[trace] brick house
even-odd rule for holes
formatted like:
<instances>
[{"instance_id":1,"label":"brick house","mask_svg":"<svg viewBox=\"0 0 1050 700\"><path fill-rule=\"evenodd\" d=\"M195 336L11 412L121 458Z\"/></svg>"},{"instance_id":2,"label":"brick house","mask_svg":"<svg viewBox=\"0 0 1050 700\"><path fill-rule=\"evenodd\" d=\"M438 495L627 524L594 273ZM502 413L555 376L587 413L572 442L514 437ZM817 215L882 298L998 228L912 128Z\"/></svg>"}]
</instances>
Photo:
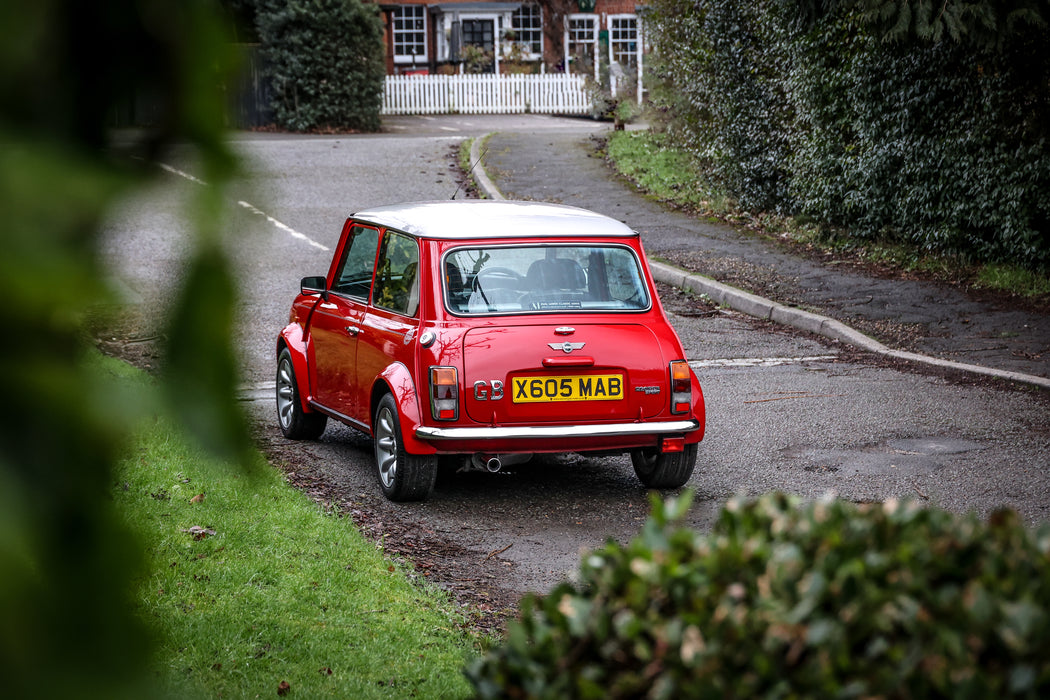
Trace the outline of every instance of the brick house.
<instances>
[{"instance_id":1,"label":"brick house","mask_svg":"<svg viewBox=\"0 0 1050 700\"><path fill-rule=\"evenodd\" d=\"M482 73L570 73L588 75L602 82L610 69L614 78L625 76L628 82L639 73L642 61L642 27L634 0L397 0L397 4L378 2L384 22L387 74Z\"/></svg>"}]
</instances>

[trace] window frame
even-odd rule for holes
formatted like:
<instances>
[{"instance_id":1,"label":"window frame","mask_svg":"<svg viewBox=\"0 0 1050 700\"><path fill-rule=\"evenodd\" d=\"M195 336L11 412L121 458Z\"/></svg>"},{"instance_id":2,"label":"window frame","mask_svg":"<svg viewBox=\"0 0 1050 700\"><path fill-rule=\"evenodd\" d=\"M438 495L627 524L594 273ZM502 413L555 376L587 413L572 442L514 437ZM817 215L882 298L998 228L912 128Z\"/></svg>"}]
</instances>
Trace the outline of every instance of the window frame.
<instances>
[{"instance_id":1,"label":"window frame","mask_svg":"<svg viewBox=\"0 0 1050 700\"><path fill-rule=\"evenodd\" d=\"M597 14L587 13L573 13L566 16L564 47L565 51L564 61L567 72L571 72L569 68L572 55L572 47L576 45L591 45L591 58L593 65L591 72L595 81L599 81L600 47L600 18ZM589 26L591 38L582 41L574 39L574 33L581 30L573 27L573 22L586 22Z\"/></svg>"},{"instance_id":2,"label":"window frame","mask_svg":"<svg viewBox=\"0 0 1050 700\"><path fill-rule=\"evenodd\" d=\"M390 15L390 34L391 50L395 64L426 64L429 59L428 32L426 5L399 5L392 9ZM411 21L422 25L410 28L398 27L398 22ZM398 51L408 47L416 47L421 48L421 53L407 53ZM421 42L414 38L409 42L402 37L417 34L421 36Z\"/></svg>"},{"instance_id":3,"label":"window frame","mask_svg":"<svg viewBox=\"0 0 1050 700\"><path fill-rule=\"evenodd\" d=\"M354 223L347 235L341 259L335 273L331 287L329 291L341 297L361 303L369 304L374 279L376 262L380 244L382 237L377 227ZM355 265L359 261L362 266L357 270L362 273L367 269L368 275L367 287L362 296L349 288L344 288L342 282L347 265L351 260L352 254L356 253L354 246L362 232L372 232L375 236L371 252L370 262L368 268L363 266L367 260L367 249L361 250L359 259L355 257ZM356 289L362 282L357 282L352 289Z\"/></svg>"},{"instance_id":4,"label":"window frame","mask_svg":"<svg viewBox=\"0 0 1050 700\"><path fill-rule=\"evenodd\" d=\"M510 22L510 28L515 34L515 38L512 43L522 47L522 56L527 60L541 60L544 50L544 23L542 6L537 3L523 3L511 13ZM524 27L518 23L527 19L532 26ZM531 37L527 40L522 37L527 34ZM529 15L524 14L525 9L529 9Z\"/></svg>"},{"instance_id":5,"label":"window frame","mask_svg":"<svg viewBox=\"0 0 1050 700\"><path fill-rule=\"evenodd\" d=\"M635 68L640 62L642 33L641 20L637 14L623 13L608 15L607 20L609 59L610 64L616 62L624 69L625 73L629 72L628 67ZM631 21L631 26L629 30L633 36L627 39L619 38L614 38L614 32L625 32L623 27L613 27L617 22ZM616 46L626 44L634 44L634 48L630 49L617 51ZM618 56L629 56L630 60L626 62L618 60Z\"/></svg>"}]
</instances>

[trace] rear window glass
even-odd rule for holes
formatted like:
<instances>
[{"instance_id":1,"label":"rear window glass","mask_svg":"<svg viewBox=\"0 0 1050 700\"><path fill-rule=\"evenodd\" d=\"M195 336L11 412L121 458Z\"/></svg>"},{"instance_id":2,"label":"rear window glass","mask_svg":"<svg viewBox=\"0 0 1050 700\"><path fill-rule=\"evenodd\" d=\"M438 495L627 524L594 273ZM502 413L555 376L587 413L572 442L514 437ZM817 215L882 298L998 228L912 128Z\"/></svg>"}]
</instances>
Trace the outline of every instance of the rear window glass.
<instances>
[{"instance_id":1,"label":"rear window glass","mask_svg":"<svg viewBox=\"0 0 1050 700\"><path fill-rule=\"evenodd\" d=\"M554 312L643 311L650 307L650 299L642 277L640 263L633 250L623 246L606 245L602 246L501 246L458 248L446 254L443 264L446 306L453 313L463 315Z\"/></svg>"}]
</instances>

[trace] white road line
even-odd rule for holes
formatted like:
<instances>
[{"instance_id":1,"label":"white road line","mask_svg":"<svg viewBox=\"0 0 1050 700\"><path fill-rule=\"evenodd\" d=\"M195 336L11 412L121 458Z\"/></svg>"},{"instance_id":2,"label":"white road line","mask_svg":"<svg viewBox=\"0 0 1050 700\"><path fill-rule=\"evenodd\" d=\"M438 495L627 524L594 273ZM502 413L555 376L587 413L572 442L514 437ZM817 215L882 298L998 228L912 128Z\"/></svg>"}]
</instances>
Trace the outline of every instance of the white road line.
<instances>
[{"instance_id":1,"label":"white road line","mask_svg":"<svg viewBox=\"0 0 1050 700\"><path fill-rule=\"evenodd\" d=\"M161 168L169 172L206 187L207 183L185 172L164 163L159 163Z\"/></svg>"},{"instance_id":2,"label":"white road line","mask_svg":"<svg viewBox=\"0 0 1050 700\"><path fill-rule=\"evenodd\" d=\"M238 204L255 214L262 216L270 223L280 230L290 235L294 238L305 242L310 245L323 251L329 251L328 247L313 240L304 234L292 228L281 222L249 203L244 201L238 201ZM203 186L207 186L206 182L201 180L190 174L166 164L160 163L161 168L171 173Z\"/></svg>"},{"instance_id":3,"label":"white road line","mask_svg":"<svg viewBox=\"0 0 1050 700\"><path fill-rule=\"evenodd\" d=\"M273 399L276 386L275 382L263 382L259 383L240 385L235 392L237 400L246 402L257 401L272 401Z\"/></svg>"},{"instance_id":4,"label":"white road line","mask_svg":"<svg viewBox=\"0 0 1050 700\"><path fill-rule=\"evenodd\" d=\"M255 214L265 217L265 219L279 229L286 232L294 238L301 240L323 251L329 251L328 247L313 240L304 234L295 230L272 217L245 201L239 201L238 204Z\"/></svg>"},{"instance_id":5,"label":"white road line","mask_svg":"<svg viewBox=\"0 0 1050 700\"><path fill-rule=\"evenodd\" d=\"M727 368L770 367L788 364L796 364L817 361L827 361L837 359L837 355L823 355L817 356L786 358L747 358L696 360L688 362L693 369L711 368Z\"/></svg>"}]
</instances>

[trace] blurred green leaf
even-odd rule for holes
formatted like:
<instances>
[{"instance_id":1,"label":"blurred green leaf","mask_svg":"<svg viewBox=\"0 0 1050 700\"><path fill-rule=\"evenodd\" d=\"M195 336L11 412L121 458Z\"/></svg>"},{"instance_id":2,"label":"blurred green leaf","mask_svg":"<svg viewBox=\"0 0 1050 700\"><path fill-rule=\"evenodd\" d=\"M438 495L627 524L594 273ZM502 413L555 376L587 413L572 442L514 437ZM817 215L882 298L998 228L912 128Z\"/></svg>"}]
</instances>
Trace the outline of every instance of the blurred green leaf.
<instances>
[{"instance_id":1,"label":"blurred green leaf","mask_svg":"<svg viewBox=\"0 0 1050 700\"><path fill-rule=\"evenodd\" d=\"M126 596L139 565L137 541L116 521L107 495L115 463L137 423L161 406L148 385L122 391L93 357L85 322L99 307L112 303L98 260L99 226L109 207L147 178L150 164L175 141L196 151L217 192L235 164L222 132L229 49L208 0L112 0L101 4L64 0L11 0L0 4L0 202L3 219L0 298L10 336L0 351L9 389L0 434L0 630L0 676L5 694L12 697L107 698L151 696L145 662L150 646L144 627L131 613ZM224 261L195 265L185 297L191 308L172 312L182 332L206 337L219 354L201 363L216 383L193 398L198 412L215 419L204 433L211 444L232 452L245 441L230 410L233 371L228 359L230 284ZM141 100L157 105L154 125L111 139L113 118ZM169 384L165 393L173 405L188 406L178 387ZM201 310L214 304L218 315L203 320ZM216 234L202 231L199 241L215 240ZM198 322L209 323L206 331L191 327Z\"/></svg>"},{"instance_id":2,"label":"blurred green leaf","mask_svg":"<svg viewBox=\"0 0 1050 700\"><path fill-rule=\"evenodd\" d=\"M250 463L251 442L242 411L235 397L239 376L237 358L232 349L232 337L237 291L226 260L216 246L202 245L183 274L182 293L176 304L167 329L164 374L166 395L177 417L204 446L218 454L246 465Z\"/></svg>"}]
</instances>

